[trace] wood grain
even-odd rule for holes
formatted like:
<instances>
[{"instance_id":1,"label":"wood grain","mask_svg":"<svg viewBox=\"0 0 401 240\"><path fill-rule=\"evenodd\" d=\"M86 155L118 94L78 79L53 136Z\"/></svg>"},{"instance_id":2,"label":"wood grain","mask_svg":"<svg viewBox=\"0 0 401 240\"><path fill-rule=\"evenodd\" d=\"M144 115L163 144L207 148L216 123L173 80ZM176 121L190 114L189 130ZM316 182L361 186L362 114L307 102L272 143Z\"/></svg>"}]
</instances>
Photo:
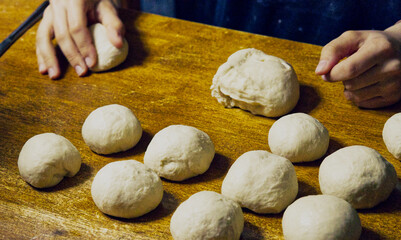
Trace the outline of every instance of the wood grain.
<instances>
[{"instance_id":1,"label":"wood grain","mask_svg":"<svg viewBox=\"0 0 401 240\"><path fill-rule=\"evenodd\" d=\"M313 73L322 47L241 32L132 11L122 11L121 16L125 22L130 49L129 56L126 62L112 71L80 78L76 76L72 68L63 62L64 75L60 80L52 81L38 73L35 52L35 34L37 26L30 30L9 49L0 60L0 173L0 239L171 239L169 228L170 217L179 204L193 194L202 190L220 191L221 183L231 164L244 152L259 149L269 149L267 139L269 129L276 119L255 116L239 109L225 109L212 97L209 89L216 70L234 52L240 49L252 47L284 59L293 65L301 84L301 98L293 112L305 112L320 120L329 130L331 138L328 154L342 147L359 144L374 148L395 166L399 179L401 175L401 163L388 152L382 140L381 131L386 120L401 109L401 104L378 110L361 110L342 97L342 83L326 83ZM106 164L112 161L127 159L143 160L144 152L153 135L170 124L184 124L196 127L209 134L216 146L216 155L209 170L203 175L178 183L162 180L165 192L162 202L154 211L138 219L126 220L106 216L97 209L90 196L90 185L97 171ZM53 132L62 135L71 141L80 151L83 161L81 169L75 177L64 179L58 186L42 190L33 188L22 180L18 172L17 159L22 146L30 137L45 132ZM99 106L117 103L131 108L143 125L144 134L138 145L126 152L105 156L94 154L85 144L81 136L81 127L88 114ZM372 209L358 211L363 227L362 239L399 239L401 234L399 223L401 219L401 188L393 192L388 200ZM259 215L244 209L246 221L242 239L282 239L281 220L282 214ZM0 40L4 38L17 27L42 1L0 0ZM321 160L310 163L295 164L300 188L298 197L320 193L318 182L318 168Z\"/></svg>"}]
</instances>

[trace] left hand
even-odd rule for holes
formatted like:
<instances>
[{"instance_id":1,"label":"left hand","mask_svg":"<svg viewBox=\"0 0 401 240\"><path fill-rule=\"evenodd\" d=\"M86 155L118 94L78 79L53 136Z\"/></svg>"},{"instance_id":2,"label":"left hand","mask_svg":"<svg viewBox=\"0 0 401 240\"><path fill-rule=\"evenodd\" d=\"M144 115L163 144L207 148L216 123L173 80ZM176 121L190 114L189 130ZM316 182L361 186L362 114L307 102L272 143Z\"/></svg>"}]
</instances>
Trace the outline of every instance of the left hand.
<instances>
[{"instance_id":1,"label":"left hand","mask_svg":"<svg viewBox=\"0 0 401 240\"><path fill-rule=\"evenodd\" d=\"M316 74L321 75L324 80L331 82L343 81L344 87L344 96L360 107L369 108L375 108L387 106L398 102L401 98L401 27L399 23L383 31L350 31L346 32L323 47L321 54L320 61L316 70Z\"/></svg>"}]
</instances>

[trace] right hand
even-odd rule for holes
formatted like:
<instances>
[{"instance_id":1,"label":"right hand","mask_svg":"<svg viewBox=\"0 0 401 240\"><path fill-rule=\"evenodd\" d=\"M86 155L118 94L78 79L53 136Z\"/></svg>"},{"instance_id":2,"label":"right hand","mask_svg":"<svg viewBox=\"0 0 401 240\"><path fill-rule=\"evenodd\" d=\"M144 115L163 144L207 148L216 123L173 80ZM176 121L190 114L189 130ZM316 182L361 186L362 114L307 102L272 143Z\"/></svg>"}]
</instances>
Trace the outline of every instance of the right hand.
<instances>
[{"instance_id":1,"label":"right hand","mask_svg":"<svg viewBox=\"0 0 401 240\"><path fill-rule=\"evenodd\" d=\"M88 69L96 65L97 57L95 48L87 25L90 23L100 22L106 27L109 40L118 48L122 48L123 42L124 26L118 16L116 8L111 0L50 0L50 4L46 9L36 34L36 51L40 74L48 74L51 79L55 79L59 77L61 73L59 63L56 55L56 51L51 39L55 38L59 47L71 65L79 76L83 76L87 73Z\"/></svg>"}]
</instances>

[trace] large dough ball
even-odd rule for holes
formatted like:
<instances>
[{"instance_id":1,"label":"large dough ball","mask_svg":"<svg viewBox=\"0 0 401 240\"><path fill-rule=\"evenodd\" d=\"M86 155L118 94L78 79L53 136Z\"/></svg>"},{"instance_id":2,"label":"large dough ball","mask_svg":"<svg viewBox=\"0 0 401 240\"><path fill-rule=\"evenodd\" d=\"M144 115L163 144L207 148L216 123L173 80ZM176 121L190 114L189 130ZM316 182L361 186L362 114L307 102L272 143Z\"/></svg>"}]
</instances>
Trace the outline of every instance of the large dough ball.
<instances>
[{"instance_id":1,"label":"large dough ball","mask_svg":"<svg viewBox=\"0 0 401 240\"><path fill-rule=\"evenodd\" d=\"M228 58L227 62L220 66L213 79L212 90L212 96L217 98L218 102L226 107L231 108L236 106L249 111L253 114L262 115L269 117L275 117L284 115L294 108L299 98L299 83L296 75L291 65L279 58L268 55L259 50L250 48L237 51Z\"/></svg>"},{"instance_id":2,"label":"large dough ball","mask_svg":"<svg viewBox=\"0 0 401 240\"><path fill-rule=\"evenodd\" d=\"M401 159L401 113L397 113L388 119L385 124L383 130L382 134L384 142L388 150L395 158L400 159Z\"/></svg>"},{"instance_id":3,"label":"large dough ball","mask_svg":"<svg viewBox=\"0 0 401 240\"><path fill-rule=\"evenodd\" d=\"M33 186L39 188L51 187L57 184L62 180L64 176L71 177L75 175L79 171L81 164L81 159L80 154L74 145L68 140L62 136L52 133L44 133L32 137L25 143L19 155L18 162L18 166L20 174L24 180Z\"/></svg>"},{"instance_id":4,"label":"large dough ball","mask_svg":"<svg viewBox=\"0 0 401 240\"><path fill-rule=\"evenodd\" d=\"M142 128L140 123L131 110L126 107L117 104L113 104L97 108L97 109L91 112L84 122L82 129L82 135L85 142L94 152L101 154L109 154L127 150L135 146L142 136Z\"/></svg>"},{"instance_id":5,"label":"large dough ball","mask_svg":"<svg viewBox=\"0 0 401 240\"><path fill-rule=\"evenodd\" d=\"M307 162L316 160L323 156L327 151L329 144L329 134L326 128L318 120L307 114L303 113L294 113L282 117L273 124L269 131L268 140L269 146L272 153L282 156L288 159L292 162Z\"/></svg>"},{"instance_id":6,"label":"large dough ball","mask_svg":"<svg viewBox=\"0 0 401 240\"><path fill-rule=\"evenodd\" d=\"M397 175L393 165L386 160L374 149L363 146L356 145L354 146L346 147L336 151L324 159L319 169L319 180L320 188L322 193L337 196L349 202L353 207L358 209L365 208L370 208L375 206L388 198L390 194L395 187L397 182Z\"/></svg>"},{"instance_id":7,"label":"large dough ball","mask_svg":"<svg viewBox=\"0 0 401 240\"><path fill-rule=\"evenodd\" d=\"M160 176L173 181L181 181L198 175L206 172L210 165L215 153L214 145L210 138L205 132L193 127L182 125L172 125L163 129L156 134L155 135L148 146L144 156L144 164L156 171Z\"/></svg>"},{"instance_id":8,"label":"large dough ball","mask_svg":"<svg viewBox=\"0 0 401 240\"><path fill-rule=\"evenodd\" d=\"M244 219L241 207L234 201L218 193L210 191L202 191L193 195L181 204L179 206L174 213L171 219L170 226L170 230L172 235L175 240L194 240L198 239L209 240L207 239L232 240L239 239L243 229Z\"/></svg>"},{"instance_id":9,"label":"large dough ball","mask_svg":"<svg viewBox=\"0 0 401 240\"><path fill-rule=\"evenodd\" d=\"M103 212L112 216L124 218L132 218L141 216L151 211L157 207L161 201L163 196L163 187L160 179L155 172L136 160L125 160L123 161L118 161L107 164L97 173L93 181L91 189L92 197L97 207Z\"/></svg>"},{"instance_id":10,"label":"large dough ball","mask_svg":"<svg viewBox=\"0 0 401 240\"><path fill-rule=\"evenodd\" d=\"M296 173L293 165L288 159L270 153L266 151L259 150L245 153L236 160L229 170L222 184L222 194L240 203L240 205L258 213L279 213L291 203L293 202L298 192L298 185Z\"/></svg>"},{"instance_id":11,"label":"large dough ball","mask_svg":"<svg viewBox=\"0 0 401 240\"><path fill-rule=\"evenodd\" d=\"M122 63L126 58L128 54L128 44L125 38L123 38L123 45L121 49L117 48L112 44L108 38L106 28L102 24L98 23L90 26L90 30L94 45L96 49L97 57L97 64L91 68L92 71L97 72L105 71L115 67Z\"/></svg>"},{"instance_id":12,"label":"large dough ball","mask_svg":"<svg viewBox=\"0 0 401 240\"><path fill-rule=\"evenodd\" d=\"M361 223L357 213L348 202L334 196L326 195L313 195L299 198L285 210L282 221L282 227L285 240L298 240L302 239L313 240L358 240L361 234Z\"/></svg>"}]
</instances>

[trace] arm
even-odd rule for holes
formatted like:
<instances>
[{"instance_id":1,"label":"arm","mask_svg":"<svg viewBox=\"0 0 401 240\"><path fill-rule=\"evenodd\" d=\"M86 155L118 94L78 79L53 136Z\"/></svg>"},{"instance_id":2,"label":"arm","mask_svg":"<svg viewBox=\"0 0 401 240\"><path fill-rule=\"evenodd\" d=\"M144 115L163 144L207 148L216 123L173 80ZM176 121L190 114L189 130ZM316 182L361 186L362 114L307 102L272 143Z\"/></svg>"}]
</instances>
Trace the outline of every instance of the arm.
<instances>
[{"instance_id":1,"label":"arm","mask_svg":"<svg viewBox=\"0 0 401 240\"><path fill-rule=\"evenodd\" d=\"M343 81L344 87L344 96L360 107L373 108L387 106L397 102L401 99L401 21L383 31L350 31L346 32L323 47L321 54L320 61L316 69L316 74L321 75L324 80L331 82Z\"/></svg>"},{"instance_id":2,"label":"arm","mask_svg":"<svg viewBox=\"0 0 401 240\"><path fill-rule=\"evenodd\" d=\"M110 41L117 47L122 47L122 37L124 33L123 23L118 17L116 6L119 6L121 0L51 0L49 5L45 11L37 32L36 39L36 51L39 68L39 72L43 74L47 73L51 79L57 79L60 75L60 69L55 49L52 43L52 39L55 38L61 50L71 65L79 76L85 75L90 67L93 67L96 63L97 55L89 31L87 27L88 23L100 22L107 28Z\"/></svg>"}]
</instances>

